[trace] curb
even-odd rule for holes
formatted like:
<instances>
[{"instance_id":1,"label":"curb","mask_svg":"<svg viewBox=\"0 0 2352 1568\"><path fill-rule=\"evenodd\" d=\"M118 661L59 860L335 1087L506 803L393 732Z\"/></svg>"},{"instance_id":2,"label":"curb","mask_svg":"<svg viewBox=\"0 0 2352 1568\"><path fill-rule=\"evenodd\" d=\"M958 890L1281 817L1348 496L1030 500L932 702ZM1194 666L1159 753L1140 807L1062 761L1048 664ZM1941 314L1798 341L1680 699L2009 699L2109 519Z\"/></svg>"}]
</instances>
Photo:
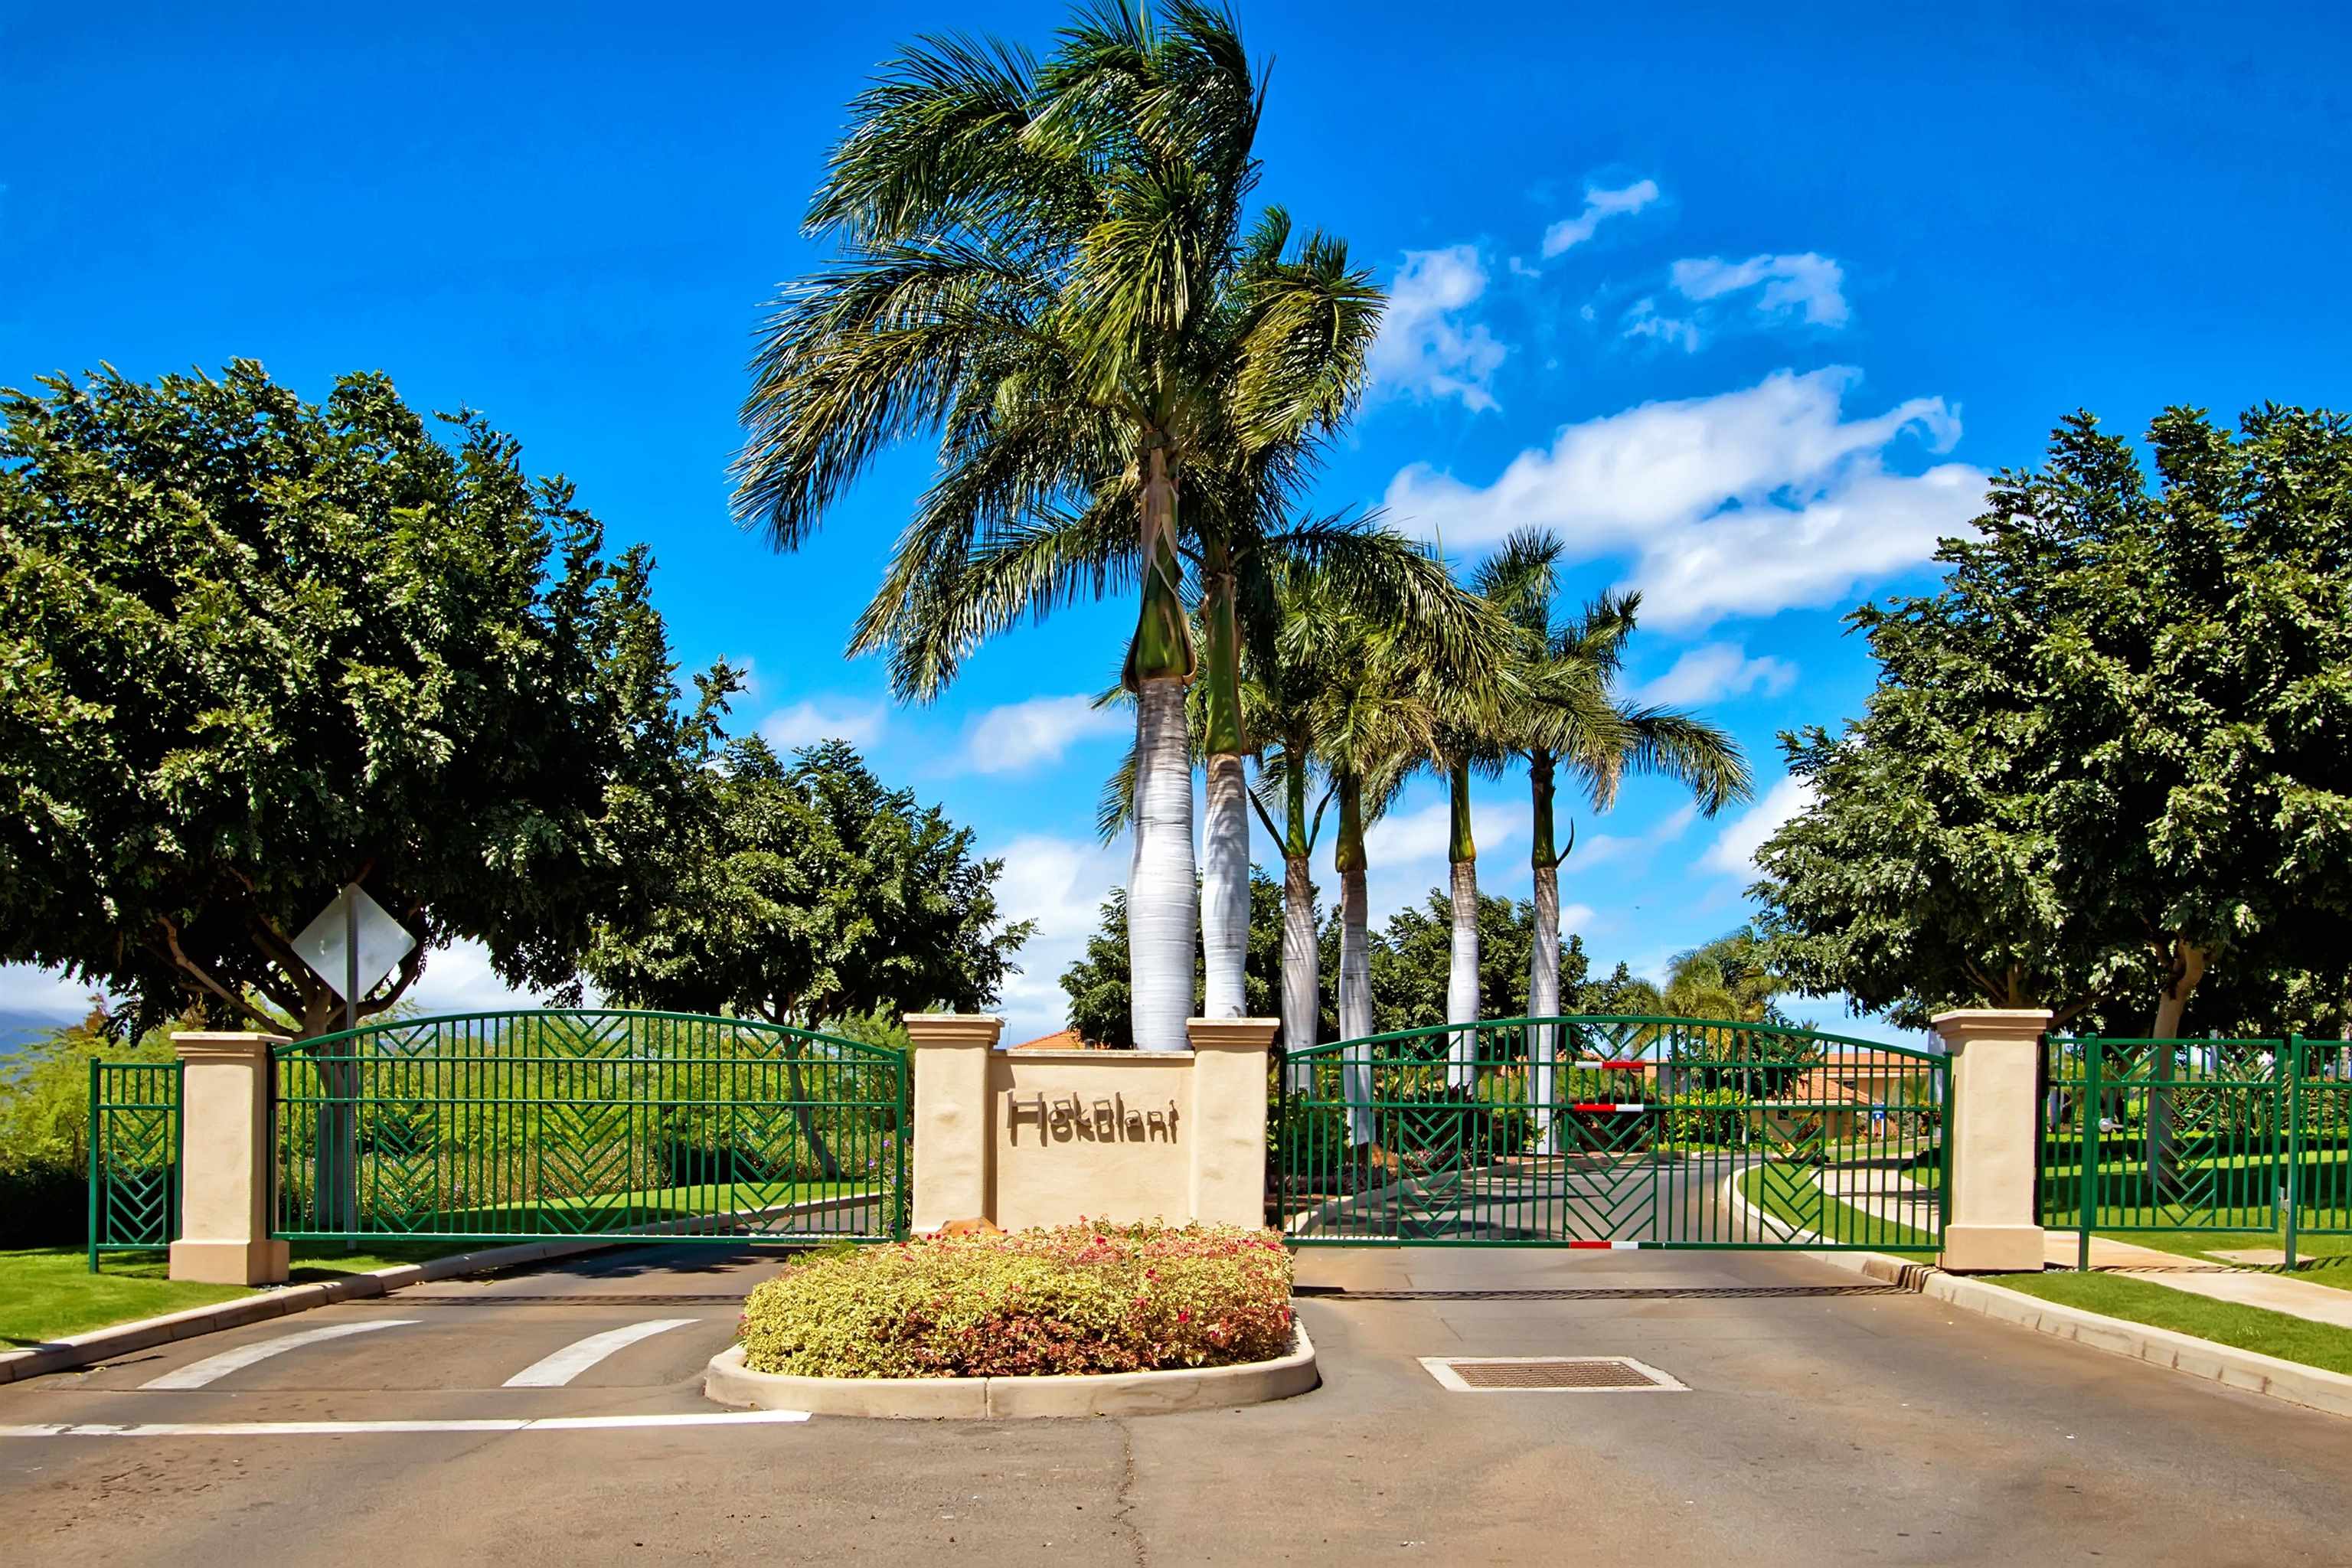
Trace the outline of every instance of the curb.
<instances>
[{"instance_id":1,"label":"curb","mask_svg":"<svg viewBox=\"0 0 2352 1568\"><path fill-rule=\"evenodd\" d=\"M2352 1417L2352 1376L2054 1302L1887 1254L1863 1251L1811 1250L1804 1255L1830 1266L1889 1283L1964 1310L2111 1353L2334 1415ZM1795 1229L1756 1209L1727 1181L1725 1190L1735 1205L1796 1238L1820 1239L1814 1233Z\"/></svg>"},{"instance_id":2,"label":"curb","mask_svg":"<svg viewBox=\"0 0 2352 1568\"><path fill-rule=\"evenodd\" d=\"M681 1221L667 1221L591 1239L539 1241L489 1248L309 1283L91 1331L26 1348L0 1352L0 1384L68 1370L166 1343L346 1301L381 1297L419 1284L627 1245L675 1233ZM803 1211L797 1205L756 1213L765 1219L787 1212L820 1213L871 1201L871 1194L816 1200ZM793 1238L819 1245L825 1237Z\"/></svg>"},{"instance_id":3,"label":"curb","mask_svg":"<svg viewBox=\"0 0 2352 1568\"><path fill-rule=\"evenodd\" d=\"M990 1420L1140 1415L1240 1406L1294 1396L1313 1389L1319 1382L1312 1342L1294 1313L1294 1350L1275 1360L1244 1364L1119 1373L1047 1376L913 1378L832 1378L767 1374L746 1368L742 1345L733 1345L709 1362L704 1383L705 1396L720 1405L865 1418Z\"/></svg>"}]
</instances>

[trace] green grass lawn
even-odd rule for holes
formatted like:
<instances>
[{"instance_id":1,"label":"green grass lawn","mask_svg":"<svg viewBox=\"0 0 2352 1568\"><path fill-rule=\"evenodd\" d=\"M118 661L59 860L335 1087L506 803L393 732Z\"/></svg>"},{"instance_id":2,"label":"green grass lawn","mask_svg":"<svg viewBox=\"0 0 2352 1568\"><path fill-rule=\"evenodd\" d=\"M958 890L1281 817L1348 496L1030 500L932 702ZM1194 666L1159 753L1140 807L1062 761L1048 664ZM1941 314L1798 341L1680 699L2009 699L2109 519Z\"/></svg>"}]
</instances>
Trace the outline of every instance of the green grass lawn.
<instances>
[{"instance_id":1,"label":"green grass lawn","mask_svg":"<svg viewBox=\"0 0 2352 1568\"><path fill-rule=\"evenodd\" d=\"M2273 1311L2215 1300L2124 1275L2053 1270L2038 1275L1984 1276L1985 1282L2045 1300L2336 1372L2352 1374L2352 1331Z\"/></svg>"},{"instance_id":2,"label":"green grass lawn","mask_svg":"<svg viewBox=\"0 0 2352 1568\"><path fill-rule=\"evenodd\" d=\"M0 1347L18 1348L105 1326L251 1295L247 1288L170 1280L163 1252L107 1255L101 1273L90 1273L83 1248L44 1248L0 1252ZM292 1282L302 1283L420 1261L473 1248L475 1242L371 1244L355 1253L336 1243L298 1243L293 1247Z\"/></svg>"},{"instance_id":3,"label":"green grass lawn","mask_svg":"<svg viewBox=\"0 0 2352 1568\"><path fill-rule=\"evenodd\" d=\"M1801 1194L1793 1201L1765 1176L1766 1166L1759 1166L1743 1173L1738 1178L1741 1193L1748 1202L1790 1226L1818 1233L1829 1240L1895 1253L1934 1254L1938 1248L1932 1237L1911 1227L1855 1208L1831 1196Z\"/></svg>"}]
</instances>

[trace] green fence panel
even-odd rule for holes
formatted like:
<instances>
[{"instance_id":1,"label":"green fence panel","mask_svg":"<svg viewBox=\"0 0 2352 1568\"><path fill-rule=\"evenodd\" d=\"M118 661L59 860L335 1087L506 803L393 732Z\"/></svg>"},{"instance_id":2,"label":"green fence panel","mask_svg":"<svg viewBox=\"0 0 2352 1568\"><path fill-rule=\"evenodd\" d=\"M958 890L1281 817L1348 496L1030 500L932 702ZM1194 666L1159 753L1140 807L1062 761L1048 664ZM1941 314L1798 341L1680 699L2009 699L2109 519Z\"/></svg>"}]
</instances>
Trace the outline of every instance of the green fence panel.
<instances>
[{"instance_id":1,"label":"green fence panel","mask_svg":"<svg viewBox=\"0 0 2352 1568\"><path fill-rule=\"evenodd\" d=\"M478 1240L634 1235L735 1245L903 1237L908 1217L910 1093L906 1057L889 1048L754 1020L614 1010L539 1010L438 1016L382 1023L280 1047L273 1053L274 1235L295 1238L437 1238Z\"/></svg>"},{"instance_id":2,"label":"green fence panel","mask_svg":"<svg viewBox=\"0 0 2352 1568\"><path fill-rule=\"evenodd\" d=\"M103 1252L163 1250L178 1236L183 1063L114 1063L94 1060L90 1063L88 1134L89 1200L88 1255L90 1270L97 1271Z\"/></svg>"},{"instance_id":3,"label":"green fence panel","mask_svg":"<svg viewBox=\"0 0 2352 1568\"><path fill-rule=\"evenodd\" d=\"M1754 1247L1933 1248L1939 1244L1948 1176L1943 1127L1948 1066L1940 1056L1808 1030L1684 1018L1576 1016L1407 1030L1286 1054L1273 1124L1277 1215L1296 1245L1384 1244L1638 1248Z\"/></svg>"},{"instance_id":4,"label":"green fence panel","mask_svg":"<svg viewBox=\"0 0 2352 1568\"><path fill-rule=\"evenodd\" d=\"M2292 1040L2288 1079L2290 1098L2289 1153L2284 1182L2288 1266L2295 1265L2297 1238L2305 1235L2352 1235L2352 1041L2297 1038Z\"/></svg>"},{"instance_id":5,"label":"green fence panel","mask_svg":"<svg viewBox=\"0 0 2352 1568\"><path fill-rule=\"evenodd\" d=\"M2341 1111L2330 1081L2303 1090L2299 1045L2285 1039L2166 1039L2050 1036L2045 1042L2041 1160L2041 1207L2043 1225L2079 1233L2078 1267L2088 1268L2090 1237L2096 1232L2277 1232L2296 1223L2295 1205L2285 1196L2298 1169L2298 1119L2316 1104L2322 1116ZM2333 1194L2323 1168L2315 1194ZM2324 1168L2326 1149L2313 1146Z\"/></svg>"}]
</instances>

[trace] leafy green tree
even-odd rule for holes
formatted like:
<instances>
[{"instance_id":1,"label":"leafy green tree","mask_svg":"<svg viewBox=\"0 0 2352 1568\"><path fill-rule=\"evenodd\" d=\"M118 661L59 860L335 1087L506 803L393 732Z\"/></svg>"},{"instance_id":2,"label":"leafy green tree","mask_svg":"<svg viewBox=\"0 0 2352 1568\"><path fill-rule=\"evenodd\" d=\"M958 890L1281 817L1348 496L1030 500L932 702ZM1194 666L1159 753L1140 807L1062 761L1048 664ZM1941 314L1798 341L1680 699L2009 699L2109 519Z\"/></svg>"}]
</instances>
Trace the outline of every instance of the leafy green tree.
<instances>
[{"instance_id":1,"label":"leafy green tree","mask_svg":"<svg viewBox=\"0 0 2352 1568\"><path fill-rule=\"evenodd\" d=\"M1449 1010L1454 948L1454 900L1446 890L1432 889L1423 908L1407 907L1393 913L1371 951L1370 963L1379 1032L1457 1022ZM1477 896L1478 976L1477 1016L1486 1018L1517 1017L1538 926L1533 903L1482 893ZM1558 961L1567 985L1580 986L1590 965L1580 936L1571 933Z\"/></svg>"},{"instance_id":2,"label":"leafy green tree","mask_svg":"<svg viewBox=\"0 0 2352 1568\"><path fill-rule=\"evenodd\" d=\"M1841 990L1907 1023L1953 1001L2053 1008L2062 1025L2090 1016L2143 1019L2157 1037L2178 1035L2208 976L2223 976L2231 1021L2262 1010L2235 981L2274 975L2270 1030L2296 1024L2288 974L2319 974L2303 995L2336 990L2352 902L2352 428L2336 414L2268 406L2245 415L2234 437L2193 409L2169 409L2150 429L2153 483L2129 447L2079 414L2058 428L2042 469L2000 476L1972 536L1944 542L1948 578L1937 592L1854 612L1882 670L1865 716L1835 738L1817 730L1786 740L1791 768L1816 797L1760 851L1772 967L1811 994Z\"/></svg>"},{"instance_id":3,"label":"leafy green tree","mask_svg":"<svg viewBox=\"0 0 2352 1568\"><path fill-rule=\"evenodd\" d=\"M995 889L1003 863L971 857L971 835L906 791L886 788L850 746L834 740L798 751L788 764L757 737L737 741L698 775L695 801L664 883L667 895L629 923L605 922L584 966L600 989L633 1004L680 1011L744 1016L802 1027L843 1023L862 1039L874 1037L876 1016L909 1006L977 1012L993 1000L1033 923L1002 921ZM805 1103L799 1110L803 1133L829 1176L834 1164ZM788 1084L794 1100L806 1102L796 1061L787 1060Z\"/></svg>"},{"instance_id":4,"label":"leafy green tree","mask_svg":"<svg viewBox=\"0 0 2352 1568\"><path fill-rule=\"evenodd\" d=\"M1101 926L1088 940L1086 952L1065 971L1059 981L1069 999L1068 1026L1089 1043L1115 1049L1136 1049L1130 1001L1126 891L1115 888L1101 905ZM1245 983L1245 1016L1274 1016L1284 957L1283 889L1271 878L1253 868ZM1205 963L1196 963L1193 1005L1198 1009L1206 993Z\"/></svg>"},{"instance_id":5,"label":"leafy green tree","mask_svg":"<svg viewBox=\"0 0 2352 1568\"><path fill-rule=\"evenodd\" d=\"M805 1027L912 1006L973 1012L992 1003L1034 922L1003 922L995 892L1003 862L971 857L972 835L906 790L887 788L849 744L833 740L798 750L788 763L755 736L733 742L698 778L696 807L665 882L669 896L629 925L606 921L584 967L600 989L633 1002L684 1011L738 1015Z\"/></svg>"},{"instance_id":6,"label":"leafy green tree","mask_svg":"<svg viewBox=\"0 0 2352 1568\"><path fill-rule=\"evenodd\" d=\"M1192 781L1183 696L1200 664L1182 596L1188 560L1201 587L1211 692L1207 904L1213 1006L1234 1007L1248 859L1237 676L1248 552L1276 526L1315 443L1342 421L1360 389L1381 296L1336 240L1294 236L1278 208L1244 228L1263 92L1229 15L1192 0L1080 9L1043 68L1004 43L934 38L907 49L861 98L808 216L811 231L840 245L840 259L785 294L770 323L744 411L751 438L739 466L738 513L795 549L884 446L937 433L941 464L854 637L853 650L887 650L902 693L933 695L979 639L1069 600L1139 584L1141 604L1124 672L1138 709L1131 997L1136 1036L1151 1049L1181 1047L1194 932Z\"/></svg>"},{"instance_id":7,"label":"leafy green tree","mask_svg":"<svg viewBox=\"0 0 2352 1568\"><path fill-rule=\"evenodd\" d=\"M499 975L522 988L567 986L596 919L626 910L657 884L697 752L734 681L723 667L700 679L701 702L683 711L643 548L607 557L601 528L562 479L529 480L516 442L471 413L448 419L446 446L379 374L344 376L322 406L309 405L243 360L221 376L51 378L0 399L0 960L52 965L128 1001L142 1026L197 1005L215 1019L312 1036L337 1026L341 1005L294 952L294 935L348 883L360 883L421 940L406 964L358 1004L362 1016L393 1006L435 952L457 936L480 941Z\"/></svg>"}]
</instances>

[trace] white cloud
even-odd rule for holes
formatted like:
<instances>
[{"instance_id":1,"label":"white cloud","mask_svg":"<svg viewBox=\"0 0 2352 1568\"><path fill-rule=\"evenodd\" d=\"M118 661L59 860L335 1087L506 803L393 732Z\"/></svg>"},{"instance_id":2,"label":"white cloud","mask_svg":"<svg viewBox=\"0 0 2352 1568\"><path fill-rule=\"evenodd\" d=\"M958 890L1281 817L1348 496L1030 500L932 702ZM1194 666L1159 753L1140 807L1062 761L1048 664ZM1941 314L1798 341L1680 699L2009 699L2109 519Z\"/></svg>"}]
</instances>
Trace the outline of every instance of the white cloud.
<instances>
[{"instance_id":1,"label":"white cloud","mask_svg":"<svg viewBox=\"0 0 2352 1568\"><path fill-rule=\"evenodd\" d=\"M1587 186L1583 209L1576 217L1557 221L1546 229L1541 245L1541 255L1549 259L1591 239L1601 225L1612 217L1636 214L1657 200L1660 191L1654 180L1644 179L1615 191Z\"/></svg>"},{"instance_id":2,"label":"white cloud","mask_svg":"<svg viewBox=\"0 0 2352 1568\"><path fill-rule=\"evenodd\" d=\"M858 748L871 745L882 736L888 721L886 705L830 698L805 700L771 713L759 724L759 732L779 751L788 751L825 740L840 740Z\"/></svg>"},{"instance_id":3,"label":"white cloud","mask_svg":"<svg viewBox=\"0 0 2352 1568\"><path fill-rule=\"evenodd\" d=\"M1579 838L1568 858L1567 868L1573 872L1630 858L1645 858L1651 853L1681 838L1698 816L1696 805L1685 801L1647 830L1634 836L1600 835Z\"/></svg>"},{"instance_id":4,"label":"white cloud","mask_svg":"<svg viewBox=\"0 0 2352 1568\"><path fill-rule=\"evenodd\" d=\"M1559 915L1559 929L1563 938L1588 931L1596 918L1596 912L1591 906L1581 903L1563 905Z\"/></svg>"},{"instance_id":5,"label":"white cloud","mask_svg":"<svg viewBox=\"0 0 2352 1568\"><path fill-rule=\"evenodd\" d=\"M1697 705L1758 689L1773 696L1792 687L1799 672L1792 663L1769 655L1748 658L1739 644L1717 642L1702 645L1684 652L1667 671L1635 689L1634 698L1643 703L1675 706Z\"/></svg>"},{"instance_id":6,"label":"white cloud","mask_svg":"<svg viewBox=\"0 0 2352 1568\"><path fill-rule=\"evenodd\" d=\"M1464 312L1484 294L1489 277L1475 245L1463 244L1438 250L1409 252L1391 286L1389 304L1368 361L1372 380L1423 398L1458 397L1474 413L1498 407L1491 391L1492 378L1508 352L1482 323L1467 321Z\"/></svg>"},{"instance_id":7,"label":"white cloud","mask_svg":"<svg viewBox=\"0 0 2352 1568\"><path fill-rule=\"evenodd\" d=\"M1008 921L1034 920L1038 925L1015 959L1024 973L1007 979L996 1010L1005 1017L1004 1042L1013 1044L1057 1031L1067 1023L1067 997L1059 985L1060 974L1084 950L1087 938L1099 925L1099 905L1113 888L1125 884L1128 868L1127 845L1105 846L1090 841L1030 833L987 852L1004 862L997 890L999 904Z\"/></svg>"},{"instance_id":8,"label":"white cloud","mask_svg":"<svg viewBox=\"0 0 2352 1568\"><path fill-rule=\"evenodd\" d=\"M1781 826L1811 806L1816 795L1811 784L1792 776L1781 778L1761 800L1728 826L1697 862L1701 869L1745 878L1755 872L1755 853Z\"/></svg>"},{"instance_id":9,"label":"white cloud","mask_svg":"<svg viewBox=\"0 0 2352 1568\"><path fill-rule=\"evenodd\" d=\"M1402 469L1387 489L1384 510L1403 528L1462 550L1494 544L1521 526L1549 526L1561 534L1573 559L1633 556L1628 583L1644 592L1644 623L1670 629L1699 627L1723 616L1835 602L1863 582L1927 561L1938 538L1959 532L1981 507L1986 476L1966 464L1941 464L1912 478L1886 471L1885 450L1903 436L1917 434L1936 451L1947 450L1960 434L1957 412L1939 397L1913 398L1873 417L1844 418L1842 399L1860 374L1845 366L1808 373L1776 372L1753 387L1701 398L1652 403L1562 428L1550 447L1522 451L1489 486L1475 487L1422 463Z\"/></svg>"},{"instance_id":10,"label":"white cloud","mask_svg":"<svg viewBox=\"0 0 2352 1568\"><path fill-rule=\"evenodd\" d=\"M1379 870L1409 867L1445 858L1451 844L1451 805L1442 798L1414 811L1383 816L1365 829L1365 850L1369 866ZM1520 832L1522 813L1483 805L1474 797L1471 815L1474 842L1483 858L1494 847L1511 841Z\"/></svg>"},{"instance_id":11,"label":"white cloud","mask_svg":"<svg viewBox=\"0 0 2352 1568\"><path fill-rule=\"evenodd\" d=\"M1068 746L1083 739L1132 731L1132 714L1115 709L1098 709L1092 696L1042 697L992 708L969 721L965 728L963 766L979 774L1014 772L1040 763L1058 762Z\"/></svg>"},{"instance_id":12,"label":"white cloud","mask_svg":"<svg viewBox=\"0 0 2352 1568\"><path fill-rule=\"evenodd\" d=\"M93 985L67 979L58 972L26 963L0 964L0 1014L18 1014L65 1023L78 1020L89 1014Z\"/></svg>"},{"instance_id":13,"label":"white cloud","mask_svg":"<svg viewBox=\"0 0 2352 1568\"><path fill-rule=\"evenodd\" d=\"M447 948L428 953L425 970L404 998L428 1014L476 1012L538 1006L541 998L509 986L491 968L487 949L474 941L459 938Z\"/></svg>"},{"instance_id":14,"label":"white cloud","mask_svg":"<svg viewBox=\"0 0 2352 1568\"><path fill-rule=\"evenodd\" d=\"M1658 313L1654 298L1643 298L1629 309L1624 319L1623 335L1629 337L1648 337L1670 345L1679 346L1686 353L1696 353L1700 345L1699 327L1695 321L1664 316Z\"/></svg>"},{"instance_id":15,"label":"white cloud","mask_svg":"<svg viewBox=\"0 0 2352 1568\"><path fill-rule=\"evenodd\" d=\"M1720 258L1687 258L1675 262L1670 274L1674 287L1687 299L1700 302L1762 285L1756 309L1769 316L1800 315L1809 324L1834 328L1847 324L1850 310L1842 291L1843 274L1837 261L1812 252L1788 255L1759 255L1734 264Z\"/></svg>"}]
</instances>

